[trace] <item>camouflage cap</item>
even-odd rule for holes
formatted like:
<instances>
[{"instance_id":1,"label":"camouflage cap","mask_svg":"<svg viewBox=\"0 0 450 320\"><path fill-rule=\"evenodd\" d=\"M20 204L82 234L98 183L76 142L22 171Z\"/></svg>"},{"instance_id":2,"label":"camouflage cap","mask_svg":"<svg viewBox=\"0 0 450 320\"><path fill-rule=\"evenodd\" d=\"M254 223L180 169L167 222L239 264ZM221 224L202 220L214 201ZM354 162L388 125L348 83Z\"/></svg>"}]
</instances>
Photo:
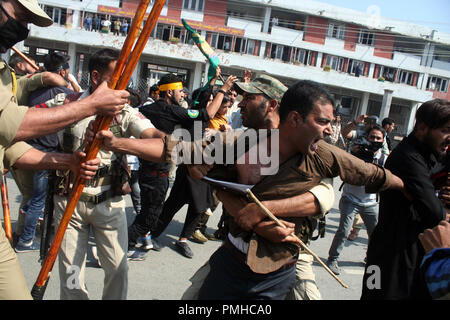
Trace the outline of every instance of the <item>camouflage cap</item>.
<instances>
[{"instance_id":1,"label":"camouflage cap","mask_svg":"<svg viewBox=\"0 0 450 320\"><path fill-rule=\"evenodd\" d=\"M235 84L238 88L244 92L248 93L259 94L263 94L267 95L270 99L276 99L280 104L281 99L288 88L282 83L278 80L268 75L261 75L254 80L248 83L242 82L236 82Z\"/></svg>"}]
</instances>

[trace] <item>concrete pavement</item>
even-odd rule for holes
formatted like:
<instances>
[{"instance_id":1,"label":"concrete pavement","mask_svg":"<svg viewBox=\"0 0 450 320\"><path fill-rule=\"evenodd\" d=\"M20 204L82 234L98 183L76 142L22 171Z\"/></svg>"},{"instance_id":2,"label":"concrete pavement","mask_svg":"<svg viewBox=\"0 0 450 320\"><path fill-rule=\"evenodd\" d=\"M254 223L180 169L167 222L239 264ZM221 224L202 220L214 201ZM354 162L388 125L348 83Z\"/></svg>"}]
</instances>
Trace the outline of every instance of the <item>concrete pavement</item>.
<instances>
[{"instance_id":1,"label":"concrete pavement","mask_svg":"<svg viewBox=\"0 0 450 320\"><path fill-rule=\"evenodd\" d=\"M159 242L163 247L160 252L150 251L145 261L129 261L129 276L128 299L133 300L178 300L190 284L189 279L199 267L207 261L210 256L220 245L220 241L209 241L203 245L188 241L194 253L193 259L186 258L175 251L174 244L182 228L187 209L185 205L176 216L163 235L158 238ZM340 279L349 286L348 290L344 288L316 262L313 267L320 292L324 300L354 300L360 298L364 265L363 261L367 247L367 234L364 228L359 238L352 242L347 241L339 262L341 269ZM327 216L326 234L324 238L312 242L310 248L325 261L327 257L328 250L339 222L339 212L337 208L340 197L338 189L340 185L340 179L335 179L334 185L336 200L334 207ZM91 300L101 300L104 274L102 269L98 267L89 253L86 274L86 281ZM18 254L20 263L30 289L32 288L40 269L38 261L38 252ZM17 217L21 196L13 179L8 174L8 189L13 228ZM44 298L48 300L59 300L59 286L58 263L55 263ZM219 220L222 209L220 205L208 222L209 231L213 233ZM126 196L127 207L126 212L129 224L134 220L134 213L130 197Z\"/></svg>"}]
</instances>

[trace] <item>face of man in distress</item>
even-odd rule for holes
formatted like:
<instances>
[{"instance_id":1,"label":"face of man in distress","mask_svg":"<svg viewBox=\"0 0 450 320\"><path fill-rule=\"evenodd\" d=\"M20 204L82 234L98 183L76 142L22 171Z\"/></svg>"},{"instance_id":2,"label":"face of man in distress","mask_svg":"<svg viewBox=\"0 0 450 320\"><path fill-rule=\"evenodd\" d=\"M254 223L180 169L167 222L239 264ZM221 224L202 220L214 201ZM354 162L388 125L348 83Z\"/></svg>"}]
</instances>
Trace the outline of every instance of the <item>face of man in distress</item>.
<instances>
[{"instance_id":1,"label":"face of man in distress","mask_svg":"<svg viewBox=\"0 0 450 320\"><path fill-rule=\"evenodd\" d=\"M445 155L447 151L450 144L450 121L443 126L435 129L428 128L424 138L424 141L436 155L441 156Z\"/></svg>"},{"instance_id":2,"label":"face of man in distress","mask_svg":"<svg viewBox=\"0 0 450 320\"><path fill-rule=\"evenodd\" d=\"M333 107L329 102L323 103L319 101L315 101L313 110L303 119L299 113L295 111L291 111L289 115L288 114L287 124L292 132L292 136L293 142L296 146L297 151L301 152L306 155L306 154L313 155L317 149L317 145L320 140L332 134L331 122L334 118L333 113Z\"/></svg>"}]
</instances>

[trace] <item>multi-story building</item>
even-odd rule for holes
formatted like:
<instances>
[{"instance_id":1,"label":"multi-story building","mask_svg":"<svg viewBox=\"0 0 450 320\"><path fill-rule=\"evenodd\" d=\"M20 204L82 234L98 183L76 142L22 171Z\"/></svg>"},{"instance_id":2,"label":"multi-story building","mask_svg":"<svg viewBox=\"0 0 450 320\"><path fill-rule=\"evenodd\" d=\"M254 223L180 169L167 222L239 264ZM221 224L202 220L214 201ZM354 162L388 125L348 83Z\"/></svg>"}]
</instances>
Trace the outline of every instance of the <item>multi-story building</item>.
<instances>
[{"instance_id":1,"label":"multi-story building","mask_svg":"<svg viewBox=\"0 0 450 320\"><path fill-rule=\"evenodd\" d=\"M323 83L334 95L345 120L364 113L378 115L381 119L388 116L396 121L398 135L404 135L412 130L415 112L420 103L435 98L449 99L450 59L450 35L422 26L308 0L166 0L162 13L132 77L133 85L145 90L167 72L176 73L183 77L189 89L201 87L208 66L206 60L191 40L181 24L182 17L209 42L219 56L223 73L242 76L245 69L267 73L276 77L288 85L299 79L308 79ZM39 62L43 55L53 50L66 51L72 58L70 62L72 72L84 87L88 86L87 60L90 54L101 47L109 47L120 49L125 39L125 34L117 35L105 30L99 32L86 30L91 28L85 22L87 17L131 22L139 0L38 0L55 23L47 29L32 26L29 39L19 47Z\"/></svg>"}]
</instances>

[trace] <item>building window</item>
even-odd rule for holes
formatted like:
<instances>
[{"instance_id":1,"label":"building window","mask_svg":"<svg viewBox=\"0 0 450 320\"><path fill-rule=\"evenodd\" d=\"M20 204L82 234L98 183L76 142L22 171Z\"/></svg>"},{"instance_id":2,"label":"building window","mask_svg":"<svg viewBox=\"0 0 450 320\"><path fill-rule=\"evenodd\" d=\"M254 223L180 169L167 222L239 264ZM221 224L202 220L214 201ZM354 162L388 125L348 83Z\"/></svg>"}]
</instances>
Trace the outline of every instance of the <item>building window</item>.
<instances>
[{"instance_id":1,"label":"building window","mask_svg":"<svg viewBox=\"0 0 450 320\"><path fill-rule=\"evenodd\" d=\"M400 75L399 82L402 83L409 85L413 85L413 73L411 72L405 71L401 71Z\"/></svg>"},{"instance_id":2,"label":"building window","mask_svg":"<svg viewBox=\"0 0 450 320\"><path fill-rule=\"evenodd\" d=\"M204 0L184 0L183 3L183 9L203 12L204 8Z\"/></svg>"},{"instance_id":3,"label":"building window","mask_svg":"<svg viewBox=\"0 0 450 320\"><path fill-rule=\"evenodd\" d=\"M285 62L290 62L292 47L280 45L278 44L271 44L270 58L275 59L279 59Z\"/></svg>"},{"instance_id":4,"label":"building window","mask_svg":"<svg viewBox=\"0 0 450 320\"><path fill-rule=\"evenodd\" d=\"M277 59L282 59L284 46L282 45L272 44L270 56L270 58Z\"/></svg>"},{"instance_id":5,"label":"building window","mask_svg":"<svg viewBox=\"0 0 450 320\"><path fill-rule=\"evenodd\" d=\"M65 25L66 22L67 10L66 8L61 8L49 6L44 6L44 10L47 14L50 18L51 17L55 24Z\"/></svg>"},{"instance_id":6,"label":"building window","mask_svg":"<svg viewBox=\"0 0 450 320\"><path fill-rule=\"evenodd\" d=\"M341 25L333 23L330 23L328 26L327 33L327 37L330 37L339 39L344 40L345 38L345 25Z\"/></svg>"},{"instance_id":7,"label":"building window","mask_svg":"<svg viewBox=\"0 0 450 320\"><path fill-rule=\"evenodd\" d=\"M395 80L396 70L393 68L382 66L381 65L379 73L379 77L383 77L386 81L394 82Z\"/></svg>"},{"instance_id":8,"label":"building window","mask_svg":"<svg viewBox=\"0 0 450 320\"><path fill-rule=\"evenodd\" d=\"M156 1L154 0L150 0L149 6L153 6L154 2ZM167 7L168 5L169 0L166 0L164 4L164 7Z\"/></svg>"},{"instance_id":9,"label":"building window","mask_svg":"<svg viewBox=\"0 0 450 320\"><path fill-rule=\"evenodd\" d=\"M156 34L155 38L163 40L168 41L170 40L171 26L169 25L162 24L158 23L157 26L156 30Z\"/></svg>"},{"instance_id":10,"label":"building window","mask_svg":"<svg viewBox=\"0 0 450 320\"><path fill-rule=\"evenodd\" d=\"M297 51L294 56L294 62L299 62L302 64L307 65L311 65L312 58L312 54L311 52L307 50L297 49Z\"/></svg>"},{"instance_id":11,"label":"building window","mask_svg":"<svg viewBox=\"0 0 450 320\"><path fill-rule=\"evenodd\" d=\"M235 41L235 45L233 49L234 52L240 53L245 52L246 39L244 38L236 37Z\"/></svg>"},{"instance_id":12,"label":"building window","mask_svg":"<svg viewBox=\"0 0 450 320\"><path fill-rule=\"evenodd\" d=\"M216 33L213 33L211 36L210 45L211 47L222 50L229 51L231 50L232 42L232 36L225 35Z\"/></svg>"},{"instance_id":13,"label":"building window","mask_svg":"<svg viewBox=\"0 0 450 320\"><path fill-rule=\"evenodd\" d=\"M335 56L327 56L326 63L326 65L330 66L331 70L340 71L344 71L344 58Z\"/></svg>"},{"instance_id":14,"label":"building window","mask_svg":"<svg viewBox=\"0 0 450 320\"><path fill-rule=\"evenodd\" d=\"M255 53L256 43L256 41L254 40L247 39L246 44L247 46L245 52L246 54L257 55L257 53Z\"/></svg>"},{"instance_id":15,"label":"building window","mask_svg":"<svg viewBox=\"0 0 450 320\"><path fill-rule=\"evenodd\" d=\"M428 79L427 84L427 90L430 90L442 92L447 92L449 80L448 79L432 76L431 75Z\"/></svg>"},{"instance_id":16,"label":"building window","mask_svg":"<svg viewBox=\"0 0 450 320\"><path fill-rule=\"evenodd\" d=\"M374 45L375 37L374 33L363 31L359 32L358 43L366 45Z\"/></svg>"},{"instance_id":17,"label":"building window","mask_svg":"<svg viewBox=\"0 0 450 320\"><path fill-rule=\"evenodd\" d=\"M363 75L365 63L364 62L350 59L348 69L348 73L356 76L361 76Z\"/></svg>"}]
</instances>

